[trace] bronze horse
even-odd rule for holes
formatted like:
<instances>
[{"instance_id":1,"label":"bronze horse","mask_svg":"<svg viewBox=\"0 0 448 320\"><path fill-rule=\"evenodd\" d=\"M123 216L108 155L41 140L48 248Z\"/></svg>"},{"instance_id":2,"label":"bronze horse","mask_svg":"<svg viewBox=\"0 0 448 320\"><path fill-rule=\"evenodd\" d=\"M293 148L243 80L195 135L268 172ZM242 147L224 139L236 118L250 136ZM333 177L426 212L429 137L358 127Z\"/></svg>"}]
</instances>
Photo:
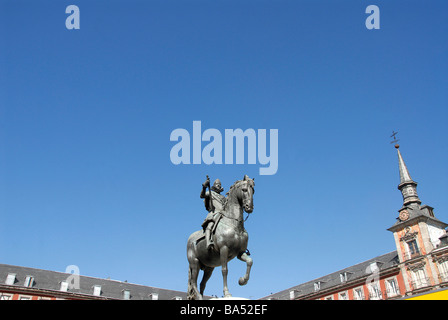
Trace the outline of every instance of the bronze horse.
<instances>
[{"instance_id":1,"label":"bronze horse","mask_svg":"<svg viewBox=\"0 0 448 320\"><path fill-rule=\"evenodd\" d=\"M207 250L203 230L199 230L191 234L187 243L187 258L189 263L188 288L187 295L189 300L201 300L205 289L206 283L210 278L215 267L222 266L223 288L224 297L232 297L227 286L227 276L228 272L227 263L235 257L246 263L247 267L245 276L239 278L239 285L245 285L249 279L250 272L253 262L249 255L247 250L248 240L248 234L244 227L243 211L250 213L253 211L254 180L245 175L243 180L238 180L231 187L220 219L213 234L214 250ZM200 291L198 290L197 281L200 269L204 271L200 285Z\"/></svg>"}]
</instances>

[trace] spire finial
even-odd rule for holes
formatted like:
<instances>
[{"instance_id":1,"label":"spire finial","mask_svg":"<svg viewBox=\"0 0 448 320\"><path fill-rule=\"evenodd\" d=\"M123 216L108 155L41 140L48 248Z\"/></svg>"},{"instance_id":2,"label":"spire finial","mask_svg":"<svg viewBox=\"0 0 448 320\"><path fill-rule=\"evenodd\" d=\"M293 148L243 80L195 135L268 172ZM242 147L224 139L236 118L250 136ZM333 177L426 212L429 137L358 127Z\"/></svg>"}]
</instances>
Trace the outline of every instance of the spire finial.
<instances>
[{"instance_id":1,"label":"spire finial","mask_svg":"<svg viewBox=\"0 0 448 320\"><path fill-rule=\"evenodd\" d=\"M403 198L403 204L405 205L415 203L422 204L418 197L416 188L418 184L414 181L412 179L399 149L400 145L396 144L395 145L396 150L397 148L399 166L400 182L398 189L402 192ZM390 143L394 143L398 141L395 136L397 133L393 131L393 136L394 140Z\"/></svg>"},{"instance_id":2,"label":"spire finial","mask_svg":"<svg viewBox=\"0 0 448 320\"><path fill-rule=\"evenodd\" d=\"M396 136L398 133L399 132L395 132L393 129L393 132L391 136L389 137L393 137L394 140L390 142L391 144L394 143L398 142L400 140L396 138ZM397 148L398 150L399 146L398 144L397 144L395 144L395 148Z\"/></svg>"}]
</instances>

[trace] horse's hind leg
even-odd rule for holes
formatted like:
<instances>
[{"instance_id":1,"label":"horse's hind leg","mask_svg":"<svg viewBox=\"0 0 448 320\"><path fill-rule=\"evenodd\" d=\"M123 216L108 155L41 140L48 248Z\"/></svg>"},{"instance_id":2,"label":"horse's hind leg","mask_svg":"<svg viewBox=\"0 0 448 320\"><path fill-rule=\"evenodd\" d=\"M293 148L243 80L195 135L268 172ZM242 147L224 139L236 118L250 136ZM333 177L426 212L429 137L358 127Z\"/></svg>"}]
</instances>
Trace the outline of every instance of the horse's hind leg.
<instances>
[{"instance_id":1,"label":"horse's hind leg","mask_svg":"<svg viewBox=\"0 0 448 320\"><path fill-rule=\"evenodd\" d=\"M191 300L202 300L202 297L198 290L197 285L197 281L200 268L198 259L192 259L192 261L190 261L189 269L189 273L188 294L188 299Z\"/></svg>"},{"instance_id":2,"label":"horse's hind leg","mask_svg":"<svg viewBox=\"0 0 448 320\"><path fill-rule=\"evenodd\" d=\"M225 246L220 249L220 258L222 267L223 285L223 289L224 297L231 297L231 295L229 291L227 286L227 282L228 268L227 269L228 257L229 249Z\"/></svg>"},{"instance_id":3,"label":"horse's hind leg","mask_svg":"<svg viewBox=\"0 0 448 320\"><path fill-rule=\"evenodd\" d=\"M246 284L247 284L250 275L250 271L253 264L253 262L252 258L250 258L248 254L244 252L237 257L238 259L244 262L246 262L247 266L246 273L244 276L245 277L240 277L238 283L242 286Z\"/></svg>"},{"instance_id":4,"label":"horse's hind leg","mask_svg":"<svg viewBox=\"0 0 448 320\"><path fill-rule=\"evenodd\" d=\"M206 285L207 282L210 278L214 269L213 267L205 267L204 270L203 277L200 284L200 294L203 296Z\"/></svg>"}]
</instances>

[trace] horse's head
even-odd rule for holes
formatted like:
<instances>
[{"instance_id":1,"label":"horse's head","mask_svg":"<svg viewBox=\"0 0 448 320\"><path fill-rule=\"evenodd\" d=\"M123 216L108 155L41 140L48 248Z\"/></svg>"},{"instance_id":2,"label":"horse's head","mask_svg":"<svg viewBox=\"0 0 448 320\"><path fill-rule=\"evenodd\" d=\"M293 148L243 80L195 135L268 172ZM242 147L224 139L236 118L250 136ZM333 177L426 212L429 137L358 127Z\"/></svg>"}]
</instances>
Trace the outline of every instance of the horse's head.
<instances>
[{"instance_id":1,"label":"horse's head","mask_svg":"<svg viewBox=\"0 0 448 320\"><path fill-rule=\"evenodd\" d=\"M254 188L255 184L253 179L250 179L246 174L241 182L242 204L243 209L248 213L252 212L254 207L253 202Z\"/></svg>"},{"instance_id":2,"label":"horse's head","mask_svg":"<svg viewBox=\"0 0 448 320\"><path fill-rule=\"evenodd\" d=\"M226 195L229 195L228 200L226 203L226 207L232 205L229 203L238 203L241 208L248 213L252 212L254 207L253 202L254 187L255 185L254 180L245 175L243 180L239 180L234 183L230 188Z\"/></svg>"}]
</instances>

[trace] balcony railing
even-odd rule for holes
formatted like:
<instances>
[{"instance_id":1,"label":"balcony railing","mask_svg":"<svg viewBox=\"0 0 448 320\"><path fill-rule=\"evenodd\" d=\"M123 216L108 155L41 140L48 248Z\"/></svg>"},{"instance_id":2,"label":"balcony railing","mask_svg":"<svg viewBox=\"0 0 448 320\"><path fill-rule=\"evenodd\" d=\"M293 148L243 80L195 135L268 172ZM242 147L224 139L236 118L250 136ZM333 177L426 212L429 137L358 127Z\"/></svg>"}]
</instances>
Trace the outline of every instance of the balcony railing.
<instances>
[{"instance_id":1,"label":"balcony railing","mask_svg":"<svg viewBox=\"0 0 448 320\"><path fill-rule=\"evenodd\" d=\"M386 294L386 298L390 298L400 296L400 292L399 288L394 288L396 289L387 289L385 293Z\"/></svg>"},{"instance_id":2,"label":"balcony railing","mask_svg":"<svg viewBox=\"0 0 448 320\"><path fill-rule=\"evenodd\" d=\"M446 272L442 273L440 273L439 276L439 282L442 283L448 282L448 273Z\"/></svg>"},{"instance_id":3,"label":"balcony railing","mask_svg":"<svg viewBox=\"0 0 448 320\"><path fill-rule=\"evenodd\" d=\"M408 259L413 259L421 256L422 254L421 255L420 251L418 251L411 253L412 252L408 252L407 257L408 255Z\"/></svg>"},{"instance_id":4,"label":"balcony railing","mask_svg":"<svg viewBox=\"0 0 448 320\"><path fill-rule=\"evenodd\" d=\"M369 292L369 300L381 300L383 299L383 295L381 291L377 291L371 290L373 291Z\"/></svg>"},{"instance_id":5,"label":"balcony railing","mask_svg":"<svg viewBox=\"0 0 448 320\"><path fill-rule=\"evenodd\" d=\"M423 288L430 286L431 286L431 280L428 276L428 278L424 278L417 280L411 282L412 290L415 290Z\"/></svg>"}]
</instances>

